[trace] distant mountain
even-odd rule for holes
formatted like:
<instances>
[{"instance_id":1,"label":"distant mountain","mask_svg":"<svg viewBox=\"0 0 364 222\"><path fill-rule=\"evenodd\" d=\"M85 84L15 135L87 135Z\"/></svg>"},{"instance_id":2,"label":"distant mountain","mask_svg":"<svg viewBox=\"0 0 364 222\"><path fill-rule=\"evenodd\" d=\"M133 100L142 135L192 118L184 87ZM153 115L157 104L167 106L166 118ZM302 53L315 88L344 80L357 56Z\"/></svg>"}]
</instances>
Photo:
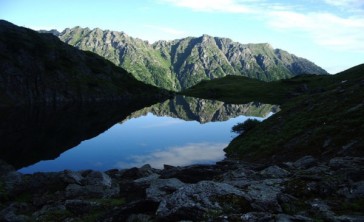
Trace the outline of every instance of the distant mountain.
<instances>
[{"instance_id":1,"label":"distant mountain","mask_svg":"<svg viewBox=\"0 0 364 222\"><path fill-rule=\"evenodd\" d=\"M313 63L307 60L296 56L280 49L275 49L268 44L242 44L227 38L221 38L204 35L198 38L190 37L169 41L158 41L152 44L137 38L133 38L122 32L111 31L106 30L75 27L71 29L67 28L62 32L58 34L53 31L52 33L56 35L63 41L80 49L94 52L131 72L136 78L145 82L168 89L179 90L188 88L205 79L212 79L222 77L228 75L240 75L267 81L287 78L302 74L327 74L327 72Z\"/></svg>"},{"instance_id":2,"label":"distant mountain","mask_svg":"<svg viewBox=\"0 0 364 222\"><path fill-rule=\"evenodd\" d=\"M0 19L0 106L41 103L78 102L129 100L140 97L144 99L162 97L166 92L155 87L141 82L135 79L131 74L98 55L91 52L86 52L79 50L64 43L54 36L50 34L41 34L32 30L17 26Z\"/></svg>"}]
</instances>

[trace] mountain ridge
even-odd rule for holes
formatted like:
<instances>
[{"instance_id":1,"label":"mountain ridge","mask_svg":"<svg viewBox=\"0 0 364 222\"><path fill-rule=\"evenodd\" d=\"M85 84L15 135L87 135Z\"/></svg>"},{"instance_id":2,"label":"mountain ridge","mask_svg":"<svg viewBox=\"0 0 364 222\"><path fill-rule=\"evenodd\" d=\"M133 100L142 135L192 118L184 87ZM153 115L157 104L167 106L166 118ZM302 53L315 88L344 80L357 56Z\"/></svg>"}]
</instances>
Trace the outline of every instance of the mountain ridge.
<instances>
[{"instance_id":1,"label":"mountain ridge","mask_svg":"<svg viewBox=\"0 0 364 222\"><path fill-rule=\"evenodd\" d=\"M33 104L40 103L52 104L62 102L124 101L130 100L144 95L145 99L154 97L154 99L167 95L165 91L137 80L128 72L100 56L91 52L83 51L77 49L61 41L53 35L43 33L39 33L30 29L17 26L4 20L0 20L0 95L1 101L0 106Z\"/></svg>"},{"instance_id":2,"label":"mountain ridge","mask_svg":"<svg viewBox=\"0 0 364 222\"><path fill-rule=\"evenodd\" d=\"M205 34L199 37L187 37L170 41L162 40L157 41L151 44L147 41L129 36L124 32L120 32L107 30L83 28L77 26L73 28L67 28L58 34L54 30L50 32L57 36L63 41L82 50L91 51L100 55L133 74L137 79L150 84L164 88L177 91L188 88L196 84L202 80L219 78L228 75L240 75L267 81L289 78L301 74L328 74L325 70L306 59L294 55L280 49L275 49L268 43L252 44L254 43L245 44L239 43L227 38L213 37Z\"/></svg>"}]
</instances>

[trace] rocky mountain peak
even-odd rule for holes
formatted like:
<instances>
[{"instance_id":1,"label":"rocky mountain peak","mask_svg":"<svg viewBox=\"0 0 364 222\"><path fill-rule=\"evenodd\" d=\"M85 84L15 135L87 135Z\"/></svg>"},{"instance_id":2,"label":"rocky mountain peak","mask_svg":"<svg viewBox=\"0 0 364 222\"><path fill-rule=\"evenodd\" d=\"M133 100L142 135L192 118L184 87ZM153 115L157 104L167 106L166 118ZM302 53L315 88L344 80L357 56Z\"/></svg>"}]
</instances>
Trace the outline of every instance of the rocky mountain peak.
<instances>
[{"instance_id":1,"label":"rocky mountain peak","mask_svg":"<svg viewBox=\"0 0 364 222\"><path fill-rule=\"evenodd\" d=\"M327 74L326 71L309 61L288 53L282 50L274 49L269 43L251 44L242 44L227 38L212 37L212 36L205 34L199 37L189 37L168 41L157 41L152 44L141 39L131 37L122 32L97 29L91 30L81 28L80 30L70 32L68 28L58 36L61 40L78 48L94 52L108 59L117 65L123 67L131 73L138 79L151 84L161 87L174 90L178 90L187 88L205 79L212 79L222 77L228 75L241 75L266 81L270 81L299 75L304 73L323 74Z\"/></svg>"}]
</instances>

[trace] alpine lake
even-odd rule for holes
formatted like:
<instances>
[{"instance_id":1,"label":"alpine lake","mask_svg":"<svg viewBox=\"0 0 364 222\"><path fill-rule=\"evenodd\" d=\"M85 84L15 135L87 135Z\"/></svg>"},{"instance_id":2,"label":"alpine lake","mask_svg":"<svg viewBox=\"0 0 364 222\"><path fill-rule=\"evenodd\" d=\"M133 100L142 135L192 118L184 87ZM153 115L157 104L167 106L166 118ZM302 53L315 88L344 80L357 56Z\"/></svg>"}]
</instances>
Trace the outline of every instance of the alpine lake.
<instances>
[{"instance_id":1,"label":"alpine lake","mask_svg":"<svg viewBox=\"0 0 364 222\"><path fill-rule=\"evenodd\" d=\"M13 166L21 173L50 172L67 170L81 170L90 169L103 171L116 168L121 169L136 167L149 164L154 168L163 168L164 165L183 166L194 164L211 164L224 159L224 149L237 134L230 130L233 126L250 118L257 119L261 121L278 110L278 106L251 102L247 104L227 104L220 101L208 100L190 97L176 96L175 98L156 104L118 104L110 105L102 104L94 105L49 107L23 108L1 110L0 125L0 137L1 141L0 158Z\"/></svg>"}]
</instances>

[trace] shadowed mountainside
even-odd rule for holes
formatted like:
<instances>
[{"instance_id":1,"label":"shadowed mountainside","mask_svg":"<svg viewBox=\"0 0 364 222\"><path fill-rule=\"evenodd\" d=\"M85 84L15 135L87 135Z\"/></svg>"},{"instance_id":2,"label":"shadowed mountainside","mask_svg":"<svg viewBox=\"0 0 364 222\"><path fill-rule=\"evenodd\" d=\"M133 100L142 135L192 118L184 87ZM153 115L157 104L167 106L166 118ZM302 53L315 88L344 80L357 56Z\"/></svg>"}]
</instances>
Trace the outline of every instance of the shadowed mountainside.
<instances>
[{"instance_id":1,"label":"shadowed mountainside","mask_svg":"<svg viewBox=\"0 0 364 222\"><path fill-rule=\"evenodd\" d=\"M139 97L158 98L167 94L165 91L138 81L129 73L123 69L116 66L107 60L93 53L81 51L62 42L58 38L51 34L41 34L32 30L14 25L1 19L0 27L0 106L7 105L16 105L42 103L75 102L109 101L122 100L128 100Z\"/></svg>"}]
</instances>

